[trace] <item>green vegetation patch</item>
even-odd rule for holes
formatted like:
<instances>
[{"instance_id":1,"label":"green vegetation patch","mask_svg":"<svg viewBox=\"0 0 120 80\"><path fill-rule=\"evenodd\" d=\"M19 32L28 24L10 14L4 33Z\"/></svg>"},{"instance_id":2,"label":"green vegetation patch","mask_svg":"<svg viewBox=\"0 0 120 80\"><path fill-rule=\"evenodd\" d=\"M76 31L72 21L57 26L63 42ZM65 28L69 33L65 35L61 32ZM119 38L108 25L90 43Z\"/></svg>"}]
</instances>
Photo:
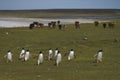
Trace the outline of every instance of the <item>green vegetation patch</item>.
<instances>
[{"instance_id":1,"label":"green vegetation patch","mask_svg":"<svg viewBox=\"0 0 120 80\"><path fill-rule=\"evenodd\" d=\"M0 80L52 80L119 80L120 78L120 30L120 20L116 20L117 23L113 29L109 28L104 29L101 24L97 27L96 27L92 24L81 24L81 28L80 29L76 29L75 30L74 25L66 25L68 26L65 30L52 29L42 28L44 29L35 28L31 30L28 28L0 28ZM57 47L61 51L62 57L62 61L61 63L57 68L54 64L54 60L52 61L48 61L47 59L48 51L49 47L53 49L53 52ZM23 62L19 60L18 59L21 49L23 46L25 49L29 49L30 51L31 56L29 61L27 62ZM103 53L103 63L99 64L93 63L94 59L94 54L101 48L102 48L104 52ZM67 57L66 53L72 48L75 50L76 58L72 61L67 61ZM44 63L38 66L36 65L37 61L37 56L40 49L43 53L45 58L44 58ZM13 54L13 62L11 63L6 63L6 58L5 60L4 56L10 49ZM88 40L84 40L85 36L87 36ZM117 41L114 40L117 39ZM8 34L5 33L7 32Z\"/></svg>"}]
</instances>

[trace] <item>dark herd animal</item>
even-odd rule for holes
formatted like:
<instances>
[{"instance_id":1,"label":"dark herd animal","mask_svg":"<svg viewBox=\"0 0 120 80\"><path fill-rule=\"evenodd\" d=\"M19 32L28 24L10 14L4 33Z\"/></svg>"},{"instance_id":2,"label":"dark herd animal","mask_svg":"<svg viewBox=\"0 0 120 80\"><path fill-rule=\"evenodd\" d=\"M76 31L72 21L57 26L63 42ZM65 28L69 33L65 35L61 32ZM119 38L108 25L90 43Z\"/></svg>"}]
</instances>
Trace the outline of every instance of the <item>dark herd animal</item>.
<instances>
[{"instance_id":1,"label":"dark herd animal","mask_svg":"<svg viewBox=\"0 0 120 80\"><path fill-rule=\"evenodd\" d=\"M101 23L103 27L104 28L108 28L106 27L110 28L114 28L115 26L114 22L103 22ZM100 23L97 21L95 21L94 24L96 27L99 26Z\"/></svg>"},{"instance_id":2,"label":"dark herd animal","mask_svg":"<svg viewBox=\"0 0 120 80\"><path fill-rule=\"evenodd\" d=\"M100 24L98 23L100 22L96 21L94 22L95 26L98 26Z\"/></svg>"},{"instance_id":3,"label":"dark herd animal","mask_svg":"<svg viewBox=\"0 0 120 80\"><path fill-rule=\"evenodd\" d=\"M113 22L109 22L108 24L109 28L114 28L114 24L115 25Z\"/></svg>"},{"instance_id":4,"label":"dark herd animal","mask_svg":"<svg viewBox=\"0 0 120 80\"><path fill-rule=\"evenodd\" d=\"M66 25L65 24L61 24L61 21L57 20L59 21L52 21L48 23L48 28L53 29L59 28L58 29L60 30L65 29ZM44 24L39 22L34 22L29 25L29 29L38 28L43 28L44 26ZM103 22L101 23L103 27L104 28L108 28L106 27L113 28L114 28L115 24L112 22ZM75 24L75 29L80 29L80 22L79 21L75 21L74 26ZM96 27L99 26L100 22L98 21L94 21L94 24Z\"/></svg>"},{"instance_id":5,"label":"dark herd animal","mask_svg":"<svg viewBox=\"0 0 120 80\"><path fill-rule=\"evenodd\" d=\"M57 26L59 30L61 30L65 28L67 26L65 24L61 24L61 22L59 21L50 21L52 22L48 23L48 28L53 29L57 28ZM29 25L29 29L38 28L43 28L44 26L44 24L42 23L36 22L34 22Z\"/></svg>"},{"instance_id":6,"label":"dark herd animal","mask_svg":"<svg viewBox=\"0 0 120 80\"><path fill-rule=\"evenodd\" d=\"M80 22L79 21L75 21L75 27L76 29L80 29Z\"/></svg>"},{"instance_id":7,"label":"dark herd animal","mask_svg":"<svg viewBox=\"0 0 120 80\"><path fill-rule=\"evenodd\" d=\"M34 22L30 24L29 27L31 29L35 28L33 27L38 27L43 28L44 24L42 23L36 22Z\"/></svg>"},{"instance_id":8,"label":"dark herd animal","mask_svg":"<svg viewBox=\"0 0 120 80\"><path fill-rule=\"evenodd\" d=\"M54 28L55 29L57 24L56 23L55 21L50 21L52 22L48 23L48 27L50 28Z\"/></svg>"}]
</instances>

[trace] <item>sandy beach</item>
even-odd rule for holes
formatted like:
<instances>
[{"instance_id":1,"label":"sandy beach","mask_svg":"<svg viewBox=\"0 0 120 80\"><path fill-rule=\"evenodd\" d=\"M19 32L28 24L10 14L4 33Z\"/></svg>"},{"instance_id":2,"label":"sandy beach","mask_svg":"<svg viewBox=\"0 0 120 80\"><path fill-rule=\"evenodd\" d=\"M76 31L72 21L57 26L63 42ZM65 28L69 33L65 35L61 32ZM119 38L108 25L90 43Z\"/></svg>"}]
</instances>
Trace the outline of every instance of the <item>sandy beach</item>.
<instances>
[{"instance_id":1,"label":"sandy beach","mask_svg":"<svg viewBox=\"0 0 120 80\"><path fill-rule=\"evenodd\" d=\"M37 21L38 22L42 23L47 26L48 23L52 21L56 21L60 20L61 22L61 24L74 24L75 21L79 21L81 23L92 23L95 21L91 19L50 19L36 18L6 18L2 17L4 18L0 18L0 27L9 27L7 28L14 27L28 27L30 23Z\"/></svg>"}]
</instances>

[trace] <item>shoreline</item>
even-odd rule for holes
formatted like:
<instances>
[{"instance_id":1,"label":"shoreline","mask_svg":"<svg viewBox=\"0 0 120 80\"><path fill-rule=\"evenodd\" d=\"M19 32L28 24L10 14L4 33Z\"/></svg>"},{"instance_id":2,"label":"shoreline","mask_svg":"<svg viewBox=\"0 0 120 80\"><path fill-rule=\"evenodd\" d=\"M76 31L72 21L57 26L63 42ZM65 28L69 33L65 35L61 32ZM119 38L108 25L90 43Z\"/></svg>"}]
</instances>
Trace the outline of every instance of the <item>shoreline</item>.
<instances>
[{"instance_id":1,"label":"shoreline","mask_svg":"<svg viewBox=\"0 0 120 80\"><path fill-rule=\"evenodd\" d=\"M22 18L8 17L0 17L0 28L4 28L9 27L7 28L16 27L28 27L30 23L31 24L33 22L38 22L42 23L46 26L47 26L49 22L53 21L57 21L60 20L61 22L61 24L74 24L75 21L79 21L81 24L84 23L92 23L96 20L92 19L81 19L83 18L79 19L58 19L60 18L56 19L53 19L49 18L51 19L47 18Z\"/></svg>"}]
</instances>

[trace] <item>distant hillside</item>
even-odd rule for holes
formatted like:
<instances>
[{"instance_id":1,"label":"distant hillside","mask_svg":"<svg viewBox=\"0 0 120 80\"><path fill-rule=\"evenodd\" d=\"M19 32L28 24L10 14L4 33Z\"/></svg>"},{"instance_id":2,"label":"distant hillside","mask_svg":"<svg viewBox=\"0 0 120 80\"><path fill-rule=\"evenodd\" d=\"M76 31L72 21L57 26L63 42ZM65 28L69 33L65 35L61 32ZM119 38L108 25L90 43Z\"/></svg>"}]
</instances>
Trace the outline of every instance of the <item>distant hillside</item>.
<instances>
[{"instance_id":1,"label":"distant hillside","mask_svg":"<svg viewBox=\"0 0 120 80\"><path fill-rule=\"evenodd\" d=\"M47 9L43 10L1 10L0 13L0 17L25 17L34 18L32 17L37 18L41 18L39 17L44 18L54 18L58 17L73 16L120 16L120 9Z\"/></svg>"}]
</instances>

